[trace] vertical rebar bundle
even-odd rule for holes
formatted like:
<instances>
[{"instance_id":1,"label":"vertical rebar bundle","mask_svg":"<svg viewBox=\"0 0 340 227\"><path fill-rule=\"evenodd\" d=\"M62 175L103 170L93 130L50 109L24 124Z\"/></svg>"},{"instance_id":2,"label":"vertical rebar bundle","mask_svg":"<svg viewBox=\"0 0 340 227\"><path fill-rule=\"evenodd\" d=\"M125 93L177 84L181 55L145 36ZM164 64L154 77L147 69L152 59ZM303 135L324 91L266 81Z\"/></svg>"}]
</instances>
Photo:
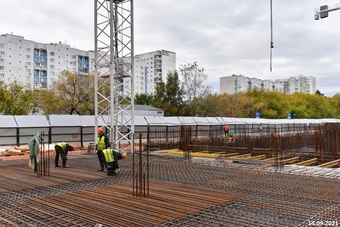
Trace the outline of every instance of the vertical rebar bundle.
<instances>
[{"instance_id":1,"label":"vertical rebar bundle","mask_svg":"<svg viewBox=\"0 0 340 227\"><path fill-rule=\"evenodd\" d=\"M133 171L132 170L133 180L133 196L140 197L144 196L145 197L149 196L149 187L150 189L149 182L149 148L147 145L146 150L146 164L143 163L143 152L145 152L145 150L143 150L142 134L140 134L139 137L139 141L138 160L136 164L135 162L135 158L133 157L133 167L132 165ZM137 173L135 173L135 167L138 163L137 168ZM135 153L132 155L135 156Z\"/></svg>"},{"instance_id":2,"label":"vertical rebar bundle","mask_svg":"<svg viewBox=\"0 0 340 227\"><path fill-rule=\"evenodd\" d=\"M39 147L40 149L39 155L40 153L39 162L39 166L37 172L37 176L40 177L45 176L49 176L50 174L50 162L49 164L50 158L49 160L50 153L49 149L46 150L44 139L44 131L40 132L40 137L41 139Z\"/></svg>"}]
</instances>

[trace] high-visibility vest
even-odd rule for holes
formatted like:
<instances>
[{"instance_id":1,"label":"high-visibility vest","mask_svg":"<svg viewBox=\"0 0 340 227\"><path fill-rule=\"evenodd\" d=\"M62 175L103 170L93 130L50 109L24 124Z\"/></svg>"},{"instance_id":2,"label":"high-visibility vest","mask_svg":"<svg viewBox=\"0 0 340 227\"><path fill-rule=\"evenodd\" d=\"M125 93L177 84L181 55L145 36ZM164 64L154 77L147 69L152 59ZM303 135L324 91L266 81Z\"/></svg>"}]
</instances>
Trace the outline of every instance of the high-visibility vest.
<instances>
[{"instance_id":1,"label":"high-visibility vest","mask_svg":"<svg viewBox=\"0 0 340 227\"><path fill-rule=\"evenodd\" d=\"M106 162L113 162L114 160L114 156L113 154L114 150L110 149L104 149L103 152L105 159Z\"/></svg>"},{"instance_id":2,"label":"high-visibility vest","mask_svg":"<svg viewBox=\"0 0 340 227\"><path fill-rule=\"evenodd\" d=\"M225 131L228 131L229 129L228 125L225 125L224 128Z\"/></svg>"},{"instance_id":3,"label":"high-visibility vest","mask_svg":"<svg viewBox=\"0 0 340 227\"><path fill-rule=\"evenodd\" d=\"M102 150L106 149L105 136L102 136L98 137L98 150Z\"/></svg>"},{"instance_id":4,"label":"high-visibility vest","mask_svg":"<svg viewBox=\"0 0 340 227\"><path fill-rule=\"evenodd\" d=\"M66 147L66 143L64 142L60 142L62 143L57 143L58 147L59 145L64 151Z\"/></svg>"}]
</instances>

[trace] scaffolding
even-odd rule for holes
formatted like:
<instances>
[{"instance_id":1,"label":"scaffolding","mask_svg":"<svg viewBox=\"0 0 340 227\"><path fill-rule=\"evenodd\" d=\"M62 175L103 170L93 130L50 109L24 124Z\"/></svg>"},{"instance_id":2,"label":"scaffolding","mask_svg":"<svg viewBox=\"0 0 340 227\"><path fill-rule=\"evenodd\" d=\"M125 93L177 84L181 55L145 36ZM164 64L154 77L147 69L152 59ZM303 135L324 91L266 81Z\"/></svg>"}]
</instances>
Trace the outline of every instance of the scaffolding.
<instances>
[{"instance_id":1,"label":"scaffolding","mask_svg":"<svg viewBox=\"0 0 340 227\"><path fill-rule=\"evenodd\" d=\"M98 126L102 126L110 139L111 148L124 152L129 149L133 150L134 128L134 90L133 69L134 53L133 16L133 0L95 0L95 91L95 142L98 135L97 130Z\"/></svg>"}]
</instances>

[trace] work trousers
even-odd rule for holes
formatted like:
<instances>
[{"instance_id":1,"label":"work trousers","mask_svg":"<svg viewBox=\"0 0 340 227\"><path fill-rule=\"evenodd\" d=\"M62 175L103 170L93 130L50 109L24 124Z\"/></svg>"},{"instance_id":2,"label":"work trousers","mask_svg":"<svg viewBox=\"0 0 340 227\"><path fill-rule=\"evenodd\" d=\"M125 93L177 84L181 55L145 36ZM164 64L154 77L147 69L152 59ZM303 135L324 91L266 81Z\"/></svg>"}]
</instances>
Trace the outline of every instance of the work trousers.
<instances>
[{"instance_id":1,"label":"work trousers","mask_svg":"<svg viewBox=\"0 0 340 227\"><path fill-rule=\"evenodd\" d=\"M109 162L105 163L107 164L107 175L111 176L116 174L115 171L120 168L119 167L118 161L119 159L119 153L117 152L113 152L114 154L114 160L113 162Z\"/></svg>"},{"instance_id":2,"label":"work trousers","mask_svg":"<svg viewBox=\"0 0 340 227\"><path fill-rule=\"evenodd\" d=\"M58 145L56 145L55 148L55 153L56 151L55 158L55 166L56 166L60 165L58 164L59 162L59 156L61 157L62 161L62 166L65 167L66 167L67 157L67 155L64 149Z\"/></svg>"},{"instance_id":3,"label":"work trousers","mask_svg":"<svg viewBox=\"0 0 340 227\"><path fill-rule=\"evenodd\" d=\"M100 166L101 171L102 170L106 170L107 168L103 152L102 150L98 150L97 153L98 158Z\"/></svg>"}]
</instances>

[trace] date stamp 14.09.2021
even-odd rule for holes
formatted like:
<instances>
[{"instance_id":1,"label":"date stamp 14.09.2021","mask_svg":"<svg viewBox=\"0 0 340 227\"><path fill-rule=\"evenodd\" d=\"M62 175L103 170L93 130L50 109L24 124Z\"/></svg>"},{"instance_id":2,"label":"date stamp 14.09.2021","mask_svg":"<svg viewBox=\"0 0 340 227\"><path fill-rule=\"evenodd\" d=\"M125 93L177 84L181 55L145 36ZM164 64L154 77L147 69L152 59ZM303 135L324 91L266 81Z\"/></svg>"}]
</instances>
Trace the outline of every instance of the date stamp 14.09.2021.
<instances>
[{"instance_id":1,"label":"date stamp 14.09.2021","mask_svg":"<svg viewBox=\"0 0 340 227\"><path fill-rule=\"evenodd\" d=\"M308 226L339 226L340 224L340 219L339 221L335 220L320 220L316 221L308 221Z\"/></svg>"}]
</instances>

